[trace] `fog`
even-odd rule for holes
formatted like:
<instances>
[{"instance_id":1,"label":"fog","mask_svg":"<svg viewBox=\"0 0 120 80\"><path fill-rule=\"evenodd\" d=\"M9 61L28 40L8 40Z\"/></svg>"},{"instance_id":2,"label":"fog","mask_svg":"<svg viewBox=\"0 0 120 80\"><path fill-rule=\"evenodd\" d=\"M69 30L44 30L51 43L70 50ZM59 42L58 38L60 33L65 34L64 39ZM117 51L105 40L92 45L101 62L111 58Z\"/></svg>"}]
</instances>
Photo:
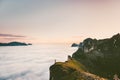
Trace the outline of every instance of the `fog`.
<instances>
[{"instance_id":1,"label":"fog","mask_svg":"<svg viewBox=\"0 0 120 80\"><path fill-rule=\"evenodd\" d=\"M68 55L72 55L72 53L76 51L77 48L71 48L70 45L45 45L41 44L43 45L24 46L10 47L0 47L0 80L49 80L49 67L53 64L54 64L55 59L57 61L64 61L66 60Z\"/></svg>"}]
</instances>

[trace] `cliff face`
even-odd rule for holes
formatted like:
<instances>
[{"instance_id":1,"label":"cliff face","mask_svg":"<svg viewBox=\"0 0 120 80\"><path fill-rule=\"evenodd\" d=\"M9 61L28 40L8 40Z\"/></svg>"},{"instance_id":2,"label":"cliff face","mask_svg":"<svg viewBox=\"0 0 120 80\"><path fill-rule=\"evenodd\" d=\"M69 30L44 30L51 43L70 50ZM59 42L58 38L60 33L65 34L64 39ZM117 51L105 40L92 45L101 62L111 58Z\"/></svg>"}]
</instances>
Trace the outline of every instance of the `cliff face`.
<instances>
[{"instance_id":1,"label":"cliff face","mask_svg":"<svg viewBox=\"0 0 120 80\"><path fill-rule=\"evenodd\" d=\"M120 34L118 34L116 35L111 38L100 40L95 40L97 41L90 39L92 40L88 40L84 46L83 44L83 47L78 49L73 55L72 57L83 64L83 65L87 67L88 71L94 74L98 74L97 75L111 79L112 79L114 74L118 74L119 76L120 72ZM82 43L84 44L86 40Z\"/></svg>"},{"instance_id":2,"label":"cliff face","mask_svg":"<svg viewBox=\"0 0 120 80\"><path fill-rule=\"evenodd\" d=\"M117 34L110 38L99 40L88 38L84 40L81 44L81 45L77 51L72 55L72 58L69 57L68 61L62 63L58 62L51 66L50 69L50 80L97 80L106 80L105 78L110 79L108 80L113 80L113 77L115 74L120 75L120 34ZM105 77L103 78L99 78L101 77ZM98 76L96 76L97 74ZM100 77L98 77L99 75Z\"/></svg>"}]
</instances>

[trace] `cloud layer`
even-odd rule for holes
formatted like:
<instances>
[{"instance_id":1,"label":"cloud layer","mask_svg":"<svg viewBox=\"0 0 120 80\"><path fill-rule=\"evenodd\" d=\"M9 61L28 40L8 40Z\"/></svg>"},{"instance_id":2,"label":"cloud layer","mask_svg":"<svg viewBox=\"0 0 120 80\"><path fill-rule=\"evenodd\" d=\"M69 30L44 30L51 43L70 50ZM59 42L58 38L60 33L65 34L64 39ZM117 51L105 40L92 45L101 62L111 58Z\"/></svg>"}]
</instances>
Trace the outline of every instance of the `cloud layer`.
<instances>
[{"instance_id":1,"label":"cloud layer","mask_svg":"<svg viewBox=\"0 0 120 80\"><path fill-rule=\"evenodd\" d=\"M24 38L26 36L18 35L8 34L4 34L0 33L0 37L7 37L16 38L14 37L19 38Z\"/></svg>"},{"instance_id":2,"label":"cloud layer","mask_svg":"<svg viewBox=\"0 0 120 80\"><path fill-rule=\"evenodd\" d=\"M0 42L5 42L18 41L25 42L27 38L26 36L20 35L8 34L6 34L0 33Z\"/></svg>"}]
</instances>

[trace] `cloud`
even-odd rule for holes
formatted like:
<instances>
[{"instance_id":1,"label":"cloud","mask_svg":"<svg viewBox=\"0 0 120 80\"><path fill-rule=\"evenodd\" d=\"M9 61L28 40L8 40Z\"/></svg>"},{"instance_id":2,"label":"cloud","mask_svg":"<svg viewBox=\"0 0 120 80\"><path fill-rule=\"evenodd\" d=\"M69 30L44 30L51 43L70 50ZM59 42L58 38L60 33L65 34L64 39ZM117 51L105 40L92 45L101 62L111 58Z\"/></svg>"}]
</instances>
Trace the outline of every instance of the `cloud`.
<instances>
[{"instance_id":1,"label":"cloud","mask_svg":"<svg viewBox=\"0 0 120 80\"><path fill-rule=\"evenodd\" d=\"M4 77L0 77L0 80L17 80L17 78L19 78L20 76L20 78L25 76L31 72L32 71L23 71L23 72L16 74L18 73ZM22 80L22 79L21 78L21 80Z\"/></svg>"},{"instance_id":2,"label":"cloud","mask_svg":"<svg viewBox=\"0 0 120 80\"><path fill-rule=\"evenodd\" d=\"M7 42L16 41L20 41L24 42L25 41L27 37L25 36L20 35L8 34L4 34L0 33L0 42Z\"/></svg>"},{"instance_id":3,"label":"cloud","mask_svg":"<svg viewBox=\"0 0 120 80\"><path fill-rule=\"evenodd\" d=\"M4 34L0 33L0 37L4 37L17 38L23 38L27 36L18 35L8 34Z\"/></svg>"}]
</instances>

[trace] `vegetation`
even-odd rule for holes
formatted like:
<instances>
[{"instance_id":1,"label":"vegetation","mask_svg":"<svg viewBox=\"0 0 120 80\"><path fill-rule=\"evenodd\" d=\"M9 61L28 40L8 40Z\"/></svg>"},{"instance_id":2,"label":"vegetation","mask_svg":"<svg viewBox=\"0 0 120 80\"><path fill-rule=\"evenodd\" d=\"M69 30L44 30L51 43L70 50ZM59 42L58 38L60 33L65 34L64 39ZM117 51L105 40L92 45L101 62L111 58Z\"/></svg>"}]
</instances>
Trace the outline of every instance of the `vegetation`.
<instances>
[{"instance_id":1,"label":"vegetation","mask_svg":"<svg viewBox=\"0 0 120 80\"><path fill-rule=\"evenodd\" d=\"M109 79L109 80L113 80L113 77L115 74L120 75L120 34L117 34L110 38L99 40L89 38L85 39L81 44L83 45L72 55L72 59L71 57L68 57L68 61L64 62L58 62L51 66L50 69L50 80L106 80L105 78ZM100 78L103 77L105 77L104 78ZM98 77L99 76L101 77Z\"/></svg>"},{"instance_id":2,"label":"vegetation","mask_svg":"<svg viewBox=\"0 0 120 80\"><path fill-rule=\"evenodd\" d=\"M87 79L92 80L96 79L99 80L107 80L102 78L101 78L95 75L88 73L86 73L87 71L85 67L77 61L73 59L71 60L69 60L65 62L57 62L52 66L50 67L50 71L51 77L50 75L50 80L89 80Z\"/></svg>"}]
</instances>

